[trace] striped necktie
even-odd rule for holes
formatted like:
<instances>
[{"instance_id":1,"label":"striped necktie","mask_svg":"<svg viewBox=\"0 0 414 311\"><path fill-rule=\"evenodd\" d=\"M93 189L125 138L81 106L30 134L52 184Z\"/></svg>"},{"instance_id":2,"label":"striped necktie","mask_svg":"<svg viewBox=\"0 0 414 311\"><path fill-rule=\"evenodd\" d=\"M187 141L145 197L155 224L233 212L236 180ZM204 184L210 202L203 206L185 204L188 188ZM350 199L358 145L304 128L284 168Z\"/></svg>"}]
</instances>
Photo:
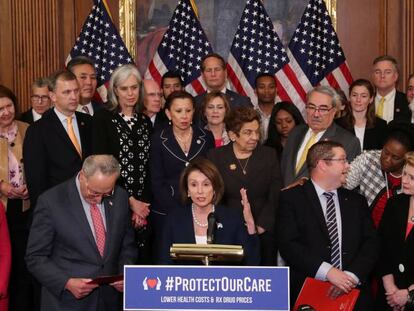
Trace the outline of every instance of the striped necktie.
<instances>
[{"instance_id":1,"label":"striped necktie","mask_svg":"<svg viewBox=\"0 0 414 311\"><path fill-rule=\"evenodd\" d=\"M334 193L332 192L324 192L323 195L327 198L326 213L326 222L329 236L330 240L331 252L331 265L339 269L341 268L341 257L339 243L339 238L337 222L336 215L335 204L333 199Z\"/></svg>"}]
</instances>

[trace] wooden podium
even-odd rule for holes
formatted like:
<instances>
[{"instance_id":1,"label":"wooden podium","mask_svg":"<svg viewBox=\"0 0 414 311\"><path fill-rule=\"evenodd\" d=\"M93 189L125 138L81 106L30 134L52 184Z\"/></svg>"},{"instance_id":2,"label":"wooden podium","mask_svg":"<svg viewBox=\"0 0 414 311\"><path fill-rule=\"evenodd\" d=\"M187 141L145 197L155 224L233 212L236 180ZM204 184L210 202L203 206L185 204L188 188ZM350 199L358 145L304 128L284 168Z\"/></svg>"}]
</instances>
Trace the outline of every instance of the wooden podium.
<instances>
[{"instance_id":1,"label":"wooden podium","mask_svg":"<svg viewBox=\"0 0 414 311\"><path fill-rule=\"evenodd\" d=\"M238 262L242 260L244 256L244 252L242 246L236 245L207 244L173 244L170 250L170 255L172 259L177 260L198 260L203 261L204 265L209 266L211 262L220 261L224 262L227 261Z\"/></svg>"}]
</instances>

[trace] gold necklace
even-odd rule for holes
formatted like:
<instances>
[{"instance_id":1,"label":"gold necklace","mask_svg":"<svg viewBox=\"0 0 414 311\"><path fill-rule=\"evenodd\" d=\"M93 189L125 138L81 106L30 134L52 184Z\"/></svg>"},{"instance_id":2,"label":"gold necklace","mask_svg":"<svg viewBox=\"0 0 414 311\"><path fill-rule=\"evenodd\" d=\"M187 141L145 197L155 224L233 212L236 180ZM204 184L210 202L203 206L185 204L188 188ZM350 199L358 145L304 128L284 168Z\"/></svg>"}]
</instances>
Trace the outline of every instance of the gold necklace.
<instances>
[{"instance_id":1,"label":"gold necklace","mask_svg":"<svg viewBox=\"0 0 414 311\"><path fill-rule=\"evenodd\" d=\"M250 157L251 156L249 156L246 161L245 165L243 166L240 161L240 159L236 157L237 160L239 164L241 169L242 169L243 174L246 175L247 171L246 170Z\"/></svg>"}]
</instances>

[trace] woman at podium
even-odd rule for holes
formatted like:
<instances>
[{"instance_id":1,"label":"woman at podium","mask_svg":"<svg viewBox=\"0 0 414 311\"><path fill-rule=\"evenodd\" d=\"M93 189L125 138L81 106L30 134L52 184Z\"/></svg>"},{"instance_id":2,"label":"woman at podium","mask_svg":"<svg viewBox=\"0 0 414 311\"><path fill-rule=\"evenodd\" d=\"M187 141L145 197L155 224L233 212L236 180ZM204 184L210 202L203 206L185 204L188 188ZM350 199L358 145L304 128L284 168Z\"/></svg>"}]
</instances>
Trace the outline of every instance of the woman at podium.
<instances>
[{"instance_id":1,"label":"woman at podium","mask_svg":"<svg viewBox=\"0 0 414 311\"><path fill-rule=\"evenodd\" d=\"M205 158L200 157L191 161L182 174L180 180L180 190L182 198L185 203L182 207L173 209L168 215L162 234L160 255L157 261L160 264L173 264L174 262L170 257L170 248L174 243L193 244L207 244L207 240L211 238L207 232L214 232L213 244L241 245L245 251L242 265L258 265L260 261L260 251L259 240L256 233L256 228L247 197L245 188L241 190L243 209L243 215L236 209L229 208L219 204L224 192L224 184L221 176L214 164ZM193 261L177 261L178 264L198 264Z\"/></svg>"}]
</instances>

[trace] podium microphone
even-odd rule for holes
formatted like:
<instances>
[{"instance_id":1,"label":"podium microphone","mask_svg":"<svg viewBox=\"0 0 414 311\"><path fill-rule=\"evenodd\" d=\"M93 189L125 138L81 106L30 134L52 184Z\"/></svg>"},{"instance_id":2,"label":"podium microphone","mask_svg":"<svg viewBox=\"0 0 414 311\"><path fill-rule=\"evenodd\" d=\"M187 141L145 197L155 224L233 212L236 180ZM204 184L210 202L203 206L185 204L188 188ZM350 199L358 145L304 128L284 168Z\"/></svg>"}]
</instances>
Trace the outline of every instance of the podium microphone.
<instances>
[{"instance_id":1,"label":"podium microphone","mask_svg":"<svg viewBox=\"0 0 414 311\"><path fill-rule=\"evenodd\" d=\"M216 227L216 218L214 212L210 212L207 219L208 220L207 237L207 244L212 244L214 243L214 239Z\"/></svg>"}]
</instances>

